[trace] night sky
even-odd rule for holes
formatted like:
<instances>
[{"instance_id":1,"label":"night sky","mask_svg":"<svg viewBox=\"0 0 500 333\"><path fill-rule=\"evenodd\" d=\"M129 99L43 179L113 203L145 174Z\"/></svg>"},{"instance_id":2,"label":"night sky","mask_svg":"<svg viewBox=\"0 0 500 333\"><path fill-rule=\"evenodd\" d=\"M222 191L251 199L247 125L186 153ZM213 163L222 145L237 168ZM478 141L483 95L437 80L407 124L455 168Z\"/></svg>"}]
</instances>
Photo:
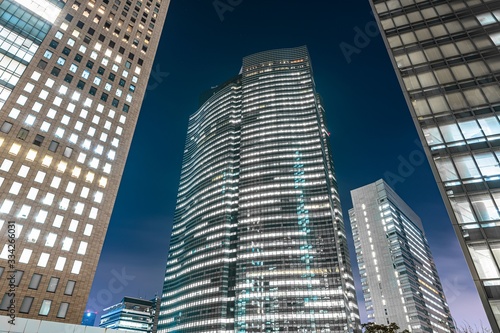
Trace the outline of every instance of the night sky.
<instances>
[{"instance_id":1,"label":"night sky","mask_svg":"<svg viewBox=\"0 0 500 333\"><path fill-rule=\"evenodd\" d=\"M333 1L317 0L218 0L228 11L218 13L212 0L172 0L146 96L144 101L87 308L96 312L119 301L124 296L150 298L161 293L189 115L196 111L200 94L211 87L224 82L240 71L242 57L264 50L307 45L311 56L317 91L323 96L331 137L332 149L346 225L349 229L347 210L352 207L350 190L384 178L422 219L453 316L459 325L468 324L489 327L481 304L427 161L422 161L423 151L381 37L373 33L374 20L368 0ZM372 37L357 41L359 48L347 60L339 45L355 47L356 31L367 29ZM363 322L367 320L358 282L358 298ZM351 238L349 238L353 265L357 283L359 279ZM403 162L412 160L410 167L401 168ZM399 175L397 183L390 176Z\"/></svg>"}]
</instances>

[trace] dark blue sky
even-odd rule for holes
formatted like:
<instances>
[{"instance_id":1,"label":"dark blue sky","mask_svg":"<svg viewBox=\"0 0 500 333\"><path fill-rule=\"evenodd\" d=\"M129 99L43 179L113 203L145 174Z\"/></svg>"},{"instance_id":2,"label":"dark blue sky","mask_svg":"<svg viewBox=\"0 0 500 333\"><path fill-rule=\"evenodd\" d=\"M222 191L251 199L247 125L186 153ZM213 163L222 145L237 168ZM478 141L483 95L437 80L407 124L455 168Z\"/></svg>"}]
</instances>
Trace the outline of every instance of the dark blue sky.
<instances>
[{"instance_id":1,"label":"dark blue sky","mask_svg":"<svg viewBox=\"0 0 500 333\"><path fill-rule=\"evenodd\" d=\"M311 56L317 90L323 97L331 133L332 147L345 219L348 225L347 210L352 207L349 191L384 177L422 219L453 316L459 324L488 325L486 318L427 161L421 163L422 149L416 142L417 134L381 38L373 34L374 21L368 0L333 1L317 0L218 0L229 9L222 14L215 9L213 0L172 0L149 86L138 123L87 308L96 312L118 301L124 296L151 297L161 292L189 115L197 110L199 94L213 86L222 83L239 72L242 57L262 50L307 45ZM340 44L355 46L361 46L347 60L341 49ZM357 30L369 30L373 37L356 41ZM411 161L416 165L401 170L401 161ZM402 176L396 184L386 177L390 174ZM350 252L357 276L354 253ZM365 322L363 303L359 304Z\"/></svg>"}]
</instances>

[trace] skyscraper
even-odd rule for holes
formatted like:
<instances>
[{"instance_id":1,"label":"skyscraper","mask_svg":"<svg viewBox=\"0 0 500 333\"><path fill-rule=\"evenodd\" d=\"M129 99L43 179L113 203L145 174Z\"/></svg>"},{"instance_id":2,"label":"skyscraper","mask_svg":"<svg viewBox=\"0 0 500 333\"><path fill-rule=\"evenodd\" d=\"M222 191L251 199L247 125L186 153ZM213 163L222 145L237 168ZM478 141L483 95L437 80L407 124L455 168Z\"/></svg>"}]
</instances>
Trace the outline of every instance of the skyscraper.
<instances>
[{"instance_id":1,"label":"skyscraper","mask_svg":"<svg viewBox=\"0 0 500 333\"><path fill-rule=\"evenodd\" d=\"M15 291L15 316L80 324L92 282L140 109L168 6L169 0L95 0L83 1L31 0L2 0L0 4L0 282L0 315L7 315L13 296L5 293L11 286Z\"/></svg>"},{"instance_id":2,"label":"skyscraper","mask_svg":"<svg viewBox=\"0 0 500 333\"><path fill-rule=\"evenodd\" d=\"M275 330L294 332L351 332L359 330L359 318L340 204L329 144L329 133L325 123L323 107L315 89L310 59L306 47L261 52L244 58L241 74L212 91L197 111L190 117L159 319L159 332L266 332Z\"/></svg>"},{"instance_id":3,"label":"skyscraper","mask_svg":"<svg viewBox=\"0 0 500 333\"><path fill-rule=\"evenodd\" d=\"M446 2L399 1L395 0L385 1L372 0L371 2L397 75L454 228L494 332L500 331L500 165L500 125L497 113L500 109L500 86L499 82L500 66L500 3L494 0L474 1L457 0Z\"/></svg>"},{"instance_id":4,"label":"skyscraper","mask_svg":"<svg viewBox=\"0 0 500 333\"><path fill-rule=\"evenodd\" d=\"M420 333L431 332L442 333L454 332L454 326L430 249L423 228L421 220L401 198L382 180L351 191L353 207L349 212L366 309L369 320L379 324L397 323L401 328Z\"/></svg>"}]
</instances>

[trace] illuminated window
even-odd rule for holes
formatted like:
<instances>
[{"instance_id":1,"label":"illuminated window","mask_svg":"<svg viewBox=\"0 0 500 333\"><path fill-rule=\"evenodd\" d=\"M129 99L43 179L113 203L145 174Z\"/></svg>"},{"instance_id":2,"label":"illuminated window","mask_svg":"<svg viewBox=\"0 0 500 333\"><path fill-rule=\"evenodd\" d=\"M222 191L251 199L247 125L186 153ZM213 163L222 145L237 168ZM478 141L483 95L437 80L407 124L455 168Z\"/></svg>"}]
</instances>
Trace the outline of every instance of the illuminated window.
<instances>
[{"instance_id":1,"label":"illuminated window","mask_svg":"<svg viewBox=\"0 0 500 333\"><path fill-rule=\"evenodd\" d=\"M48 155L47 155L43 158L42 163L42 165L46 167L49 167L52 161L52 157Z\"/></svg>"},{"instance_id":2,"label":"illuminated window","mask_svg":"<svg viewBox=\"0 0 500 333\"><path fill-rule=\"evenodd\" d=\"M79 222L80 221L75 220L71 220L70 225L68 229L68 230L72 232L76 232Z\"/></svg>"},{"instance_id":3,"label":"illuminated window","mask_svg":"<svg viewBox=\"0 0 500 333\"><path fill-rule=\"evenodd\" d=\"M85 187L83 187L81 192L80 196L84 198L87 198L89 193L89 188Z\"/></svg>"},{"instance_id":4,"label":"illuminated window","mask_svg":"<svg viewBox=\"0 0 500 333\"><path fill-rule=\"evenodd\" d=\"M107 184L107 178L103 177L101 177L99 181L99 186L105 188Z\"/></svg>"},{"instance_id":5,"label":"illuminated window","mask_svg":"<svg viewBox=\"0 0 500 333\"><path fill-rule=\"evenodd\" d=\"M63 241L62 250L67 251L69 251L70 250L72 245L73 239L69 237L65 237Z\"/></svg>"},{"instance_id":6,"label":"illuminated window","mask_svg":"<svg viewBox=\"0 0 500 333\"><path fill-rule=\"evenodd\" d=\"M37 215L35 222L40 223L44 223L49 212L42 210L41 209ZM38 192L38 191L36 188L35 190Z\"/></svg>"},{"instance_id":7,"label":"illuminated window","mask_svg":"<svg viewBox=\"0 0 500 333\"><path fill-rule=\"evenodd\" d=\"M77 253L83 255L85 255L87 250L87 248L88 244L89 243L81 241Z\"/></svg>"},{"instance_id":8,"label":"illuminated window","mask_svg":"<svg viewBox=\"0 0 500 333\"><path fill-rule=\"evenodd\" d=\"M78 202L76 206L75 207L75 214L81 215L83 212L83 210L85 206L83 203Z\"/></svg>"},{"instance_id":9,"label":"illuminated window","mask_svg":"<svg viewBox=\"0 0 500 333\"><path fill-rule=\"evenodd\" d=\"M79 274L80 273L81 265L82 267L82 262L78 260L75 260L72 268L71 273L75 274Z\"/></svg>"},{"instance_id":10,"label":"illuminated window","mask_svg":"<svg viewBox=\"0 0 500 333\"><path fill-rule=\"evenodd\" d=\"M44 121L40 127L40 130L44 132L47 132L48 131L50 127L50 123L49 123L45 121Z\"/></svg>"},{"instance_id":11,"label":"illuminated window","mask_svg":"<svg viewBox=\"0 0 500 333\"><path fill-rule=\"evenodd\" d=\"M90 212L89 214L89 218L94 219L98 218L97 217L98 211L98 209L94 207L92 207Z\"/></svg>"},{"instance_id":12,"label":"illuminated window","mask_svg":"<svg viewBox=\"0 0 500 333\"><path fill-rule=\"evenodd\" d=\"M24 249L19 259L19 262L22 263L28 263L30 258L33 251L29 249Z\"/></svg>"},{"instance_id":13,"label":"illuminated window","mask_svg":"<svg viewBox=\"0 0 500 333\"><path fill-rule=\"evenodd\" d=\"M72 177L78 178L80 176L81 172L81 168L76 166L75 166L72 172Z\"/></svg>"},{"instance_id":14,"label":"illuminated window","mask_svg":"<svg viewBox=\"0 0 500 333\"><path fill-rule=\"evenodd\" d=\"M10 147L9 153L13 155L17 155L19 153L21 146L21 145L14 143L13 145L12 143L11 149Z\"/></svg>"},{"instance_id":15,"label":"illuminated window","mask_svg":"<svg viewBox=\"0 0 500 333\"><path fill-rule=\"evenodd\" d=\"M32 243L36 243L38 239L40 234L40 230L35 228L33 228L29 234L28 237L28 242Z\"/></svg>"},{"instance_id":16,"label":"illuminated window","mask_svg":"<svg viewBox=\"0 0 500 333\"><path fill-rule=\"evenodd\" d=\"M66 169L67 165L67 163L63 161L60 161L57 167L57 171L60 172L64 173Z\"/></svg>"},{"instance_id":17,"label":"illuminated window","mask_svg":"<svg viewBox=\"0 0 500 333\"><path fill-rule=\"evenodd\" d=\"M43 183L46 173L41 171L38 171L34 181L39 183Z\"/></svg>"},{"instance_id":18,"label":"illuminated window","mask_svg":"<svg viewBox=\"0 0 500 333\"><path fill-rule=\"evenodd\" d=\"M13 161L6 159L5 159L0 167L0 170L7 172L9 171L13 163Z\"/></svg>"},{"instance_id":19,"label":"illuminated window","mask_svg":"<svg viewBox=\"0 0 500 333\"><path fill-rule=\"evenodd\" d=\"M60 228L62 224L63 220L63 216L59 215L55 215L57 216L54 219L53 226L57 228Z\"/></svg>"},{"instance_id":20,"label":"illuminated window","mask_svg":"<svg viewBox=\"0 0 500 333\"><path fill-rule=\"evenodd\" d=\"M99 191L96 191L94 197L94 202L101 203L103 198L103 193Z\"/></svg>"},{"instance_id":21,"label":"illuminated window","mask_svg":"<svg viewBox=\"0 0 500 333\"><path fill-rule=\"evenodd\" d=\"M22 165L18 173L18 177L19 176L23 178L25 178L27 175L30 169L30 168L24 165Z\"/></svg>"},{"instance_id":22,"label":"illuminated window","mask_svg":"<svg viewBox=\"0 0 500 333\"><path fill-rule=\"evenodd\" d=\"M89 224L86 224L83 234L86 236L91 236L92 231L93 229L93 225Z\"/></svg>"},{"instance_id":23,"label":"illuminated window","mask_svg":"<svg viewBox=\"0 0 500 333\"><path fill-rule=\"evenodd\" d=\"M63 210L67 210L69 206L70 200L68 198L64 198L60 201L59 208Z\"/></svg>"},{"instance_id":24,"label":"illuminated window","mask_svg":"<svg viewBox=\"0 0 500 333\"><path fill-rule=\"evenodd\" d=\"M48 205L52 205L55 195L51 193L47 193L43 201L44 204Z\"/></svg>"},{"instance_id":25,"label":"illuminated window","mask_svg":"<svg viewBox=\"0 0 500 333\"><path fill-rule=\"evenodd\" d=\"M62 271L64 268L66 262L66 258L64 257L58 257L57 262L56 260L55 270L60 271Z\"/></svg>"},{"instance_id":26,"label":"illuminated window","mask_svg":"<svg viewBox=\"0 0 500 333\"><path fill-rule=\"evenodd\" d=\"M20 213L19 211L18 217L26 219L26 217L27 219L31 210L31 206L25 205L24 204L21 208Z\"/></svg>"},{"instance_id":27,"label":"illuminated window","mask_svg":"<svg viewBox=\"0 0 500 333\"><path fill-rule=\"evenodd\" d=\"M81 152L78 157L77 160L80 163L84 163L86 158L86 154Z\"/></svg>"},{"instance_id":28,"label":"illuminated window","mask_svg":"<svg viewBox=\"0 0 500 333\"><path fill-rule=\"evenodd\" d=\"M40 256L39 260L37 264L37 266L43 267L47 267L46 266L50 257L50 254L46 253L42 253Z\"/></svg>"},{"instance_id":29,"label":"illuminated window","mask_svg":"<svg viewBox=\"0 0 500 333\"><path fill-rule=\"evenodd\" d=\"M93 173L89 171L86 176L85 178L86 182L88 182L92 183L94 179L94 173Z\"/></svg>"},{"instance_id":30,"label":"illuminated window","mask_svg":"<svg viewBox=\"0 0 500 333\"><path fill-rule=\"evenodd\" d=\"M18 195L20 190L22 186L22 184L17 182L13 182L9 191L10 194Z\"/></svg>"},{"instance_id":31,"label":"illuminated window","mask_svg":"<svg viewBox=\"0 0 500 333\"><path fill-rule=\"evenodd\" d=\"M37 196L39 190L35 188L31 187L28 193L27 198L31 200L36 200L36 196Z\"/></svg>"}]
</instances>

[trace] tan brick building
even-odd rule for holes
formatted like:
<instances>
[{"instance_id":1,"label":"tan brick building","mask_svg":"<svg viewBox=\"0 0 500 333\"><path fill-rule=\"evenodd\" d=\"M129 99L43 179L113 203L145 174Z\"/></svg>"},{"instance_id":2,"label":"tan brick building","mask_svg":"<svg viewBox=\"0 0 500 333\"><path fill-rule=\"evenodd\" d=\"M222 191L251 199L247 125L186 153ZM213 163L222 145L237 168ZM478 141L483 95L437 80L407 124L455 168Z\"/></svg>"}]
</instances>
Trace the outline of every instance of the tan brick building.
<instances>
[{"instance_id":1,"label":"tan brick building","mask_svg":"<svg viewBox=\"0 0 500 333\"><path fill-rule=\"evenodd\" d=\"M92 0L88 1L26 0L0 0L0 291L0 315L8 315L14 297L14 316L72 323L80 323L90 290L139 113L170 0ZM9 290L9 282L15 291L15 296L3 293Z\"/></svg>"}]
</instances>

